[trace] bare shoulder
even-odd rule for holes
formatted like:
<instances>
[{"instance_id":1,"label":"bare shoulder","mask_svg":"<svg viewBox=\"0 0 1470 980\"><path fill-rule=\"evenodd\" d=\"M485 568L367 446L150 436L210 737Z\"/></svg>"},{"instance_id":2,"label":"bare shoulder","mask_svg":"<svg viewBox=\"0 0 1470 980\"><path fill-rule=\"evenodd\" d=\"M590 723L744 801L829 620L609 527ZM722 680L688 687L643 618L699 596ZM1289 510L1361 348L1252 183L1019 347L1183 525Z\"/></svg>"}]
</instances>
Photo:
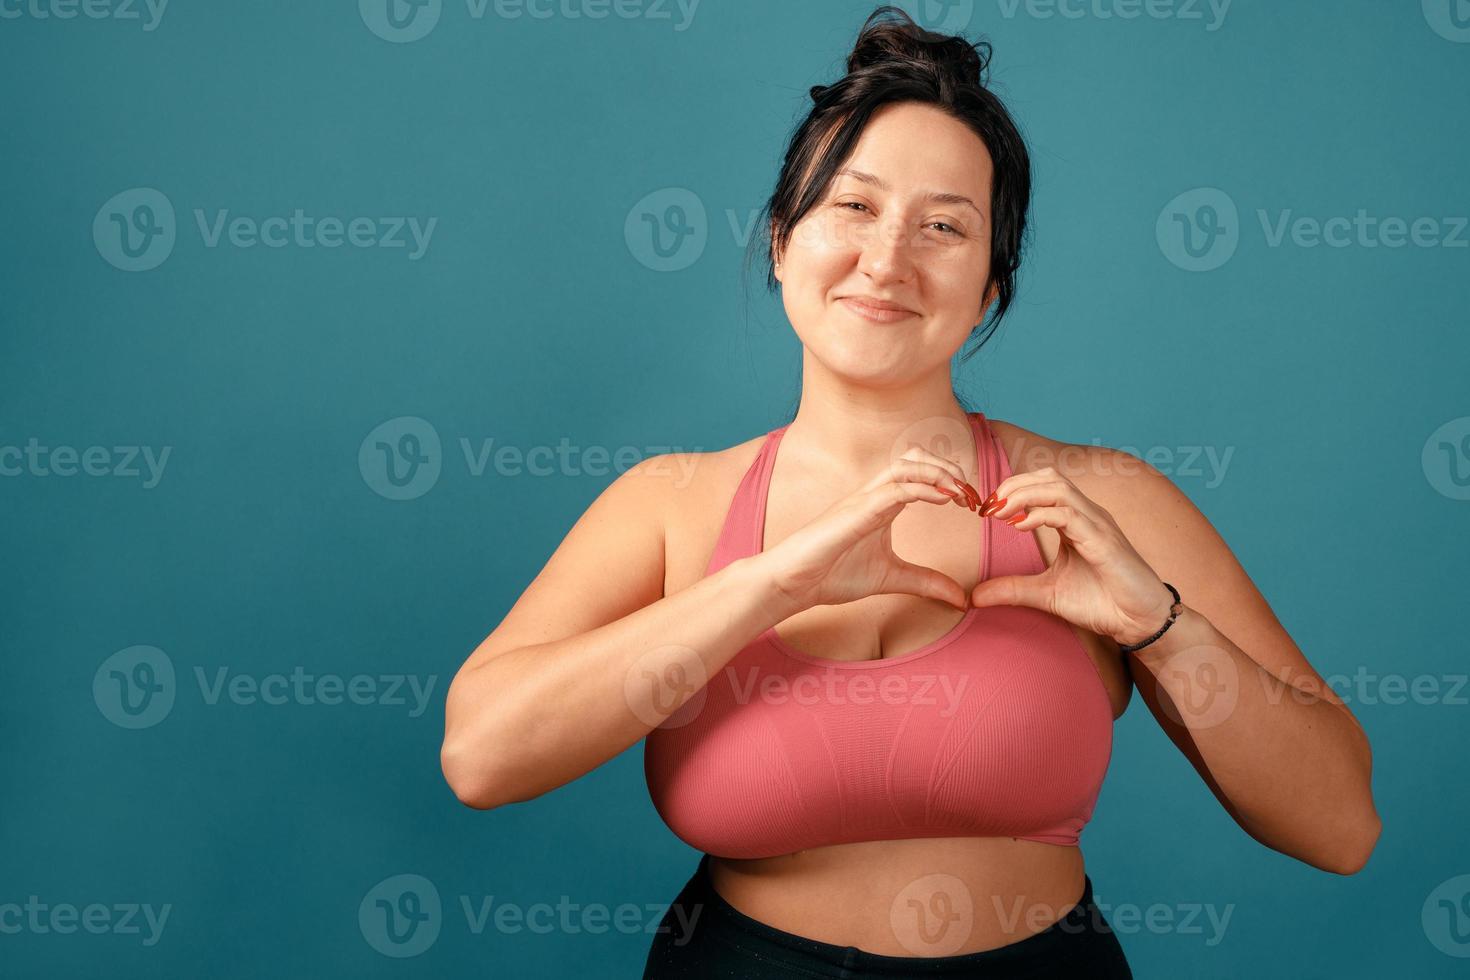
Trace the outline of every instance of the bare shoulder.
<instances>
[{"instance_id":1,"label":"bare shoulder","mask_svg":"<svg viewBox=\"0 0 1470 980\"><path fill-rule=\"evenodd\" d=\"M764 438L762 434L725 448L707 451L670 452L646 458L628 472L637 471L640 483L666 517L668 526L677 529L680 521L690 517L698 520L710 503L721 501L726 503L759 450Z\"/></svg>"},{"instance_id":2,"label":"bare shoulder","mask_svg":"<svg viewBox=\"0 0 1470 980\"><path fill-rule=\"evenodd\" d=\"M742 459L748 464L759 446L758 438L718 452L671 452L647 456L622 471L585 509L500 623L465 662L470 668L514 648L551 642L594 629L636 611L703 576L694 553L703 546L706 559L718 534L717 521L705 545L703 538L722 493L733 493Z\"/></svg>"},{"instance_id":3,"label":"bare shoulder","mask_svg":"<svg viewBox=\"0 0 1470 980\"><path fill-rule=\"evenodd\" d=\"M1055 439L1016 424L986 416L1014 474L1031 472L1051 467L1072 482L1086 495L1117 516L1120 510L1146 512L1152 496L1174 490L1172 481L1146 461L1121 450L1098 444L1077 444Z\"/></svg>"},{"instance_id":4,"label":"bare shoulder","mask_svg":"<svg viewBox=\"0 0 1470 980\"><path fill-rule=\"evenodd\" d=\"M1043 468L1059 457L1059 452L1066 444L1010 422L987 416L987 420L1006 455L1010 471L1015 474Z\"/></svg>"},{"instance_id":5,"label":"bare shoulder","mask_svg":"<svg viewBox=\"0 0 1470 980\"><path fill-rule=\"evenodd\" d=\"M741 480L755 459L767 434L761 433L725 448L702 452L671 453L659 458L665 461L657 469L661 487L658 495L663 515L665 535L665 595L677 592L701 579L723 524L723 520Z\"/></svg>"},{"instance_id":6,"label":"bare shoulder","mask_svg":"<svg viewBox=\"0 0 1470 980\"><path fill-rule=\"evenodd\" d=\"M766 435L762 433L728 447L714 450L669 452L646 457L625 471L614 484L617 493L632 507L657 519L667 541L672 541L676 548L692 534L697 537L710 523L714 511L723 514L741 479L759 451ZM676 549L669 549L669 558L678 557Z\"/></svg>"}]
</instances>

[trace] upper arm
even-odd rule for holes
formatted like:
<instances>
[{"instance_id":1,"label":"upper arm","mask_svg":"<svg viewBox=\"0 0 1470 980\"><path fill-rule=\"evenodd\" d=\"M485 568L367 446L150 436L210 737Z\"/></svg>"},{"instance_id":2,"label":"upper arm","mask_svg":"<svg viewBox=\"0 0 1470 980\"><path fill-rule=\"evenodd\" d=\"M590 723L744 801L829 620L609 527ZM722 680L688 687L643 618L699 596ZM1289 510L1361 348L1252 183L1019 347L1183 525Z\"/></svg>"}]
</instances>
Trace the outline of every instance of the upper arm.
<instances>
[{"instance_id":1,"label":"upper arm","mask_svg":"<svg viewBox=\"0 0 1470 980\"><path fill-rule=\"evenodd\" d=\"M1105 506L1135 549L1162 579L1176 586L1184 603L1200 613L1256 663L1278 680L1342 707L1344 703L1307 660L1228 545L1205 516L1168 476L1136 457L1117 450L1105 449L1110 458L1108 501Z\"/></svg>"},{"instance_id":2,"label":"upper arm","mask_svg":"<svg viewBox=\"0 0 1470 980\"><path fill-rule=\"evenodd\" d=\"M662 598L664 585L665 539L664 516L670 490L668 459L660 455L646 458L624 472L600 494L576 522L497 627L480 644L461 669L475 667L510 649L559 640L600 627Z\"/></svg>"}]
</instances>

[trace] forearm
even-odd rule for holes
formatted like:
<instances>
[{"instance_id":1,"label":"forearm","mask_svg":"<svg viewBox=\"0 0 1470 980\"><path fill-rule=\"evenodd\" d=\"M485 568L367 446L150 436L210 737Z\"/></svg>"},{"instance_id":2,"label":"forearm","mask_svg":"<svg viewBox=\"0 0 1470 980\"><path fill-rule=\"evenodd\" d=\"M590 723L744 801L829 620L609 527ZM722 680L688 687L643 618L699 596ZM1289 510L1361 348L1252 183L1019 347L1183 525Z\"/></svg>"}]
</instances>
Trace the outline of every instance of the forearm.
<instances>
[{"instance_id":1,"label":"forearm","mask_svg":"<svg viewBox=\"0 0 1470 980\"><path fill-rule=\"evenodd\" d=\"M757 635L799 610L772 586L768 558L759 554L733 562L685 589L601 627L565 639L506 651L456 676L447 695L443 768L455 791L467 804L483 808L530 799L573 780L632 746L687 701Z\"/></svg>"},{"instance_id":2,"label":"forearm","mask_svg":"<svg viewBox=\"0 0 1470 980\"><path fill-rule=\"evenodd\" d=\"M1161 639L1128 656L1133 676L1157 721L1193 763L1243 829L1265 845L1325 870L1348 874L1363 866L1381 828L1371 794L1371 747L1352 713L1316 692L1287 684L1266 671L1204 617L1188 606Z\"/></svg>"}]
</instances>

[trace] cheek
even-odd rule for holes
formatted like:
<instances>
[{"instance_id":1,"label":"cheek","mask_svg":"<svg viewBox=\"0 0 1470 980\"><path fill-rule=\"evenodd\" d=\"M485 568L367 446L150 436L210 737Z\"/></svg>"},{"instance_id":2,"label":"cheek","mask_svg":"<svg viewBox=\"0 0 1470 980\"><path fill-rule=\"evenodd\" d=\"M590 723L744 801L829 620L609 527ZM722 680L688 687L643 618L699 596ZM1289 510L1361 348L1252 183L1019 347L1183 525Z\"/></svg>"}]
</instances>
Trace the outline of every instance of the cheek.
<instances>
[{"instance_id":1,"label":"cheek","mask_svg":"<svg viewBox=\"0 0 1470 980\"><path fill-rule=\"evenodd\" d=\"M791 266L808 275L820 275L822 271L840 263L843 251L835 240L831 228L825 223L809 219L794 228L788 248Z\"/></svg>"},{"instance_id":2,"label":"cheek","mask_svg":"<svg viewBox=\"0 0 1470 980\"><path fill-rule=\"evenodd\" d=\"M973 305L977 306L983 289L983 270L968 263L962 266L958 265L935 271L930 280L935 295L946 308L965 309Z\"/></svg>"},{"instance_id":3,"label":"cheek","mask_svg":"<svg viewBox=\"0 0 1470 980\"><path fill-rule=\"evenodd\" d=\"M958 311L965 316L978 313L984 295L989 268L987 256L972 249L965 249L965 254L957 253L934 265L930 270L929 281L935 295L944 307Z\"/></svg>"},{"instance_id":4,"label":"cheek","mask_svg":"<svg viewBox=\"0 0 1470 980\"><path fill-rule=\"evenodd\" d=\"M789 302L793 302L800 308L815 309L824 305L829 294L841 284L851 278L855 259L836 250L814 245L799 249L793 248L788 252L789 258L784 268L787 274L783 284L783 291Z\"/></svg>"}]
</instances>

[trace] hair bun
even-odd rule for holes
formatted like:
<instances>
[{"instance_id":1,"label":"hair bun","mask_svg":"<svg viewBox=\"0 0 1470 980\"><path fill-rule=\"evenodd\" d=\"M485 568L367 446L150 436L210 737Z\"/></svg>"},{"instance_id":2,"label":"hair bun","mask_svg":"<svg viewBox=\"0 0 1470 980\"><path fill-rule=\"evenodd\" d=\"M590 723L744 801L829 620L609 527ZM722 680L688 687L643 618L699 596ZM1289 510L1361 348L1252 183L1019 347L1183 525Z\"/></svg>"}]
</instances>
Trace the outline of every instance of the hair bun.
<instances>
[{"instance_id":1,"label":"hair bun","mask_svg":"<svg viewBox=\"0 0 1470 980\"><path fill-rule=\"evenodd\" d=\"M876 9L865 23L847 60L848 74L878 63L904 62L966 84L983 85L983 77L989 63L990 47L985 42L975 45L960 36L932 32L915 23L906 11L890 4Z\"/></svg>"}]
</instances>

